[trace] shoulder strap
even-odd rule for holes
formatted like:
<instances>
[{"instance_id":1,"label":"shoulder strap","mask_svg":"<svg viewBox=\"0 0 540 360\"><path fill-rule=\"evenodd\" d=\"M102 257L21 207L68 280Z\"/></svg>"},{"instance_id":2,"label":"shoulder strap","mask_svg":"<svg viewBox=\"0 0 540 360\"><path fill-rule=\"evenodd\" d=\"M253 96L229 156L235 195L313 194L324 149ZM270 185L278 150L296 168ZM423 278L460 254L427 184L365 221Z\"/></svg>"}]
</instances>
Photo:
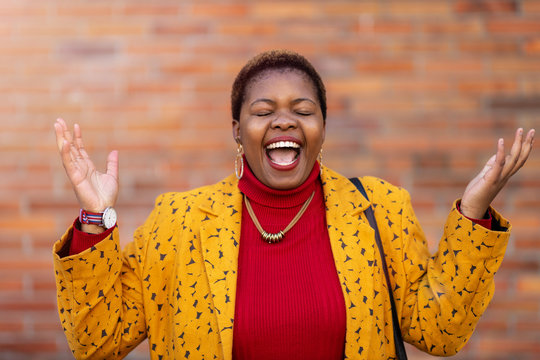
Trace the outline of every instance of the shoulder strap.
<instances>
[{"instance_id":1,"label":"shoulder strap","mask_svg":"<svg viewBox=\"0 0 540 360\"><path fill-rule=\"evenodd\" d=\"M393 327L394 340L396 355L398 360L407 360L407 357L402 337L395 303L392 290L388 268L386 263L384 251L380 235L374 214L373 208L371 206L364 211L370 225L375 230L375 238L380 254L383 269L386 281L391 304ZM366 199L368 199L367 194L362 184L358 178L350 178L349 180L353 183Z\"/></svg>"}]
</instances>

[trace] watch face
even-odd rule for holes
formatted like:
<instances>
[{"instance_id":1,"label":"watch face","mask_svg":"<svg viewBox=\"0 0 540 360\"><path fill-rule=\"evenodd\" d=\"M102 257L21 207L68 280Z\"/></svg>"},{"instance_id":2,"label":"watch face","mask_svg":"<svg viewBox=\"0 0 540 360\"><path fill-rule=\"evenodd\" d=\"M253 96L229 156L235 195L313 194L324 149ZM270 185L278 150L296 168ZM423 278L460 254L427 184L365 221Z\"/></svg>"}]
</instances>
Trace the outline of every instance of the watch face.
<instances>
[{"instance_id":1,"label":"watch face","mask_svg":"<svg viewBox=\"0 0 540 360\"><path fill-rule=\"evenodd\" d=\"M116 223L117 221L117 216L116 212L113 207L108 207L104 212L102 218L103 224L106 229L112 228Z\"/></svg>"}]
</instances>

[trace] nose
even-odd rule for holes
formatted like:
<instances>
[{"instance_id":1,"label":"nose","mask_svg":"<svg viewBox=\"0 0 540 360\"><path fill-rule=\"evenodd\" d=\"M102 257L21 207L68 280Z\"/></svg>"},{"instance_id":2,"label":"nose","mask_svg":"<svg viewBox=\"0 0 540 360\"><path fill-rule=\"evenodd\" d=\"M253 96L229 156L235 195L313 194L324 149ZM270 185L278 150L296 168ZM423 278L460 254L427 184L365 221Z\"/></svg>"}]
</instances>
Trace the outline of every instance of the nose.
<instances>
[{"instance_id":1,"label":"nose","mask_svg":"<svg viewBox=\"0 0 540 360\"><path fill-rule=\"evenodd\" d=\"M296 128L298 124L297 123L297 119L291 114L284 112L279 112L274 119L273 119L271 124L272 128L283 130L287 130L292 128Z\"/></svg>"}]
</instances>

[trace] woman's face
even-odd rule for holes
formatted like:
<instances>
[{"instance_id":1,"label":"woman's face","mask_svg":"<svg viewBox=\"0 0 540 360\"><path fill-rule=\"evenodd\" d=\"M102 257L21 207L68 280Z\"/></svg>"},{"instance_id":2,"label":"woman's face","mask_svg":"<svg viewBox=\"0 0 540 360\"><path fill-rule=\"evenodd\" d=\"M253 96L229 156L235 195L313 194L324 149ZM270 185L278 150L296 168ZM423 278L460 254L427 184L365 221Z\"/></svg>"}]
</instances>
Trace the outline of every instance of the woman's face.
<instances>
[{"instance_id":1,"label":"woman's face","mask_svg":"<svg viewBox=\"0 0 540 360\"><path fill-rule=\"evenodd\" d=\"M266 71L254 78L247 87L244 101L241 108L239 121L233 120L233 136L239 140L244 149L246 159L255 176L264 184L275 189L291 189L299 186L307 179L313 167L323 143L325 135L325 125L314 85L307 75L298 70L281 69Z\"/></svg>"}]
</instances>

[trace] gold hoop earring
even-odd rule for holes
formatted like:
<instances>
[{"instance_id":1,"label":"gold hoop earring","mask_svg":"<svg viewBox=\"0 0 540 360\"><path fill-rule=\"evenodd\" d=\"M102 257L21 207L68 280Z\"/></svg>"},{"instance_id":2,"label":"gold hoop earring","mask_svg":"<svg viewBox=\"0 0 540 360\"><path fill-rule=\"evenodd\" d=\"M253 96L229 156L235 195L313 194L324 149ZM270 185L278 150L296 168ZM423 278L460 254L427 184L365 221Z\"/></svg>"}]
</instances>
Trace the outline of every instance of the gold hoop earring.
<instances>
[{"instance_id":1,"label":"gold hoop earring","mask_svg":"<svg viewBox=\"0 0 540 360\"><path fill-rule=\"evenodd\" d=\"M323 170L322 164L323 154L323 149L321 148L318 156L318 160L320 168L320 174L322 174Z\"/></svg>"},{"instance_id":2,"label":"gold hoop earring","mask_svg":"<svg viewBox=\"0 0 540 360\"><path fill-rule=\"evenodd\" d=\"M242 177L244 173L243 151L243 146L239 143L238 142L237 152L235 160L235 175L239 181ZM240 172L239 174L238 164L239 158L240 160Z\"/></svg>"}]
</instances>

